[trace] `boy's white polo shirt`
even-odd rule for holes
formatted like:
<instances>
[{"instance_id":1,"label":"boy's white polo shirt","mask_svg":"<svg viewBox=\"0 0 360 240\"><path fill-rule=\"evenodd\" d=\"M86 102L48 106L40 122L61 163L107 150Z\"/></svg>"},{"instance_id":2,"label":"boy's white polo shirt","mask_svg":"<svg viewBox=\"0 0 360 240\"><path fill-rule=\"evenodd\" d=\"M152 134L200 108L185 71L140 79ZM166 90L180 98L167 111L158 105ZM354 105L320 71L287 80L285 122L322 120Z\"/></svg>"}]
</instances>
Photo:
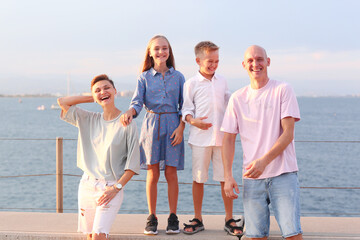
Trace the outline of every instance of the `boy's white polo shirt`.
<instances>
[{"instance_id":1,"label":"boy's white polo shirt","mask_svg":"<svg viewBox=\"0 0 360 240\"><path fill-rule=\"evenodd\" d=\"M206 122L212 123L212 127L207 130L203 130L191 125L190 124L189 139L187 143L198 146L221 146L222 144L223 134L220 129L227 104L231 94L228 89L227 82L225 78L215 73L215 74L211 80L206 79L198 72L196 75L186 81L184 85L184 99L182 111L182 118L185 123L185 118L189 113L193 118L203 117L207 117L209 118L202 120Z\"/></svg>"}]
</instances>

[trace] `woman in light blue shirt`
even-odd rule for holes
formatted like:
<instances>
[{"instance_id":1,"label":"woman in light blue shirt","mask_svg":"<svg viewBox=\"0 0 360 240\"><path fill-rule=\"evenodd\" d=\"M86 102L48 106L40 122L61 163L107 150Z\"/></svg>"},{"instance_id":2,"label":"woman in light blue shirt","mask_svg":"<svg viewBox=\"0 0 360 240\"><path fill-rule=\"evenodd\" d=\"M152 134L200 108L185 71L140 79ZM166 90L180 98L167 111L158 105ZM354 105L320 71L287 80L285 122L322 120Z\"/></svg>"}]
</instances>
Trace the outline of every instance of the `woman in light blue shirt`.
<instances>
[{"instance_id":1,"label":"woman in light blue shirt","mask_svg":"<svg viewBox=\"0 0 360 240\"><path fill-rule=\"evenodd\" d=\"M78 145L77 150L77 166L84 171L84 173L79 185L78 198L79 214L78 221L78 231L87 234L87 239L100 240L108 239L110 229L121 206L124 194L122 189L134 174L138 174L140 169L138 136L137 131L136 124L131 124L125 128L119 121L121 111L116 107L114 102L116 91L113 81L105 75L99 75L94 78L91 83L92 96L70 96L59 98L58 103L61 108L61 119L75 126L79 129ZM95 101L103 108L103 113L91 112L76 106L82 103L94 102Z\"/></svg>"}]
</instances>

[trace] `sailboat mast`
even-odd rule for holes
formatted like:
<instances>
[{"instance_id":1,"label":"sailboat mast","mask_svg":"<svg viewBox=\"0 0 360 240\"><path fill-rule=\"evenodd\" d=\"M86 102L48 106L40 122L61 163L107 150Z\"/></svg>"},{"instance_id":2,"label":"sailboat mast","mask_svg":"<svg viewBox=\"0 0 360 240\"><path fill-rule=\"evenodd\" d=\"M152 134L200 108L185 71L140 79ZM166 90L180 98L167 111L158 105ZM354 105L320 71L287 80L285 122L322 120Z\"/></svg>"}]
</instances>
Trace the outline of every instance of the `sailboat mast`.
<instances>
[{"instance_id":1,"label":"sailboat mast","mask_svg":"<svg viewBox=\"0 0 360 240\"><path fill-rule=\"evenodd\" d=\"M67 96L70 96L70 73L68 73L67 80Z\"/></svg>"}]
</instances>

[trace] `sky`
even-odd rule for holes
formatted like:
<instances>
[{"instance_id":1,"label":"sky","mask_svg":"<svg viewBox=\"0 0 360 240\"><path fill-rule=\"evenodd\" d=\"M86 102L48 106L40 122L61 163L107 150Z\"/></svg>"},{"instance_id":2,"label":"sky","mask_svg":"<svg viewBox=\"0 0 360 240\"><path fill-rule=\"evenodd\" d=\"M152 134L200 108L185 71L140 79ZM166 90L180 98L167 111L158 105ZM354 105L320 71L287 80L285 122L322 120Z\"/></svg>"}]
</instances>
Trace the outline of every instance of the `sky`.
<instances>
[{"instance_id":1,"label":"sky","mask_svg":"<svg viewBox=\"0 0 360 240\"><path fill-rule=\"evenodd\" d=\"M290 83L297 96L360 95L360 0L304 0L300 1L280 0L262 0L252 1L230 0L133 0L129 1L111 0L1 0L0 5L0 94L36 94L55 93L66 94L69 78L70 94L89 92L91 79L98 74L108 74L114 81L118 91L134 90L149 39L156 34L165 35L169 40L174 52L176 67L188 79L198 71L193 49L198 42L209 39L220 47L220 62L217 72L227 78L230 90L234 91L248 84L249 79L241 64L245 50L251 45L256 44L265 48L271 60L271 64L268 70L270 78Z\"/></svg>"}]
</instances>

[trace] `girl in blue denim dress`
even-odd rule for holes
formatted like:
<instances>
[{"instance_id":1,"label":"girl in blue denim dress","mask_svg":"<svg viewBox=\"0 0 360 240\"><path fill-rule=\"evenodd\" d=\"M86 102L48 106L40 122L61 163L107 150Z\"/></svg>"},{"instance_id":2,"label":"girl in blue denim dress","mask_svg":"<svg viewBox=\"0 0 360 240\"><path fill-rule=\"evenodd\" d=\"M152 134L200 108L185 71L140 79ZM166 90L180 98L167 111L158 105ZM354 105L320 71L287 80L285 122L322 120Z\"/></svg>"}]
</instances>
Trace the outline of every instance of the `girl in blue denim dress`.
<instances>
[{"instance_id":1,"label":"girl in blue denim dress","mask_svg":"<svg viewBox=\"0 0 360 240\"><path fill-rule=\"evenodd\" d=\"M171 234L175 234L180 232L178 220L176 214L179 190L178 185L177 170L184 170L184 152L183 131L185 126L181 119L181 110L183 102L183 85L185 81L184 77L180 72L175 70L174 58L171 47L168 40L163 36L157 35L150 40L147 47L141 75L137 82L137 86L128 111L121 116L120 120L124 125L128 125L140 112L144 105L146 112L141 128L140 143L140 160L142 169L147 169L146 192L149 211L149 215L145 229L143 234L157 234L157 226L158 224L156 214L157 190L157 185L160 174L160 170L165 170L165 177L168 184L168 197L170 212L166 233Z\"/></svg>"}]
</instances>

